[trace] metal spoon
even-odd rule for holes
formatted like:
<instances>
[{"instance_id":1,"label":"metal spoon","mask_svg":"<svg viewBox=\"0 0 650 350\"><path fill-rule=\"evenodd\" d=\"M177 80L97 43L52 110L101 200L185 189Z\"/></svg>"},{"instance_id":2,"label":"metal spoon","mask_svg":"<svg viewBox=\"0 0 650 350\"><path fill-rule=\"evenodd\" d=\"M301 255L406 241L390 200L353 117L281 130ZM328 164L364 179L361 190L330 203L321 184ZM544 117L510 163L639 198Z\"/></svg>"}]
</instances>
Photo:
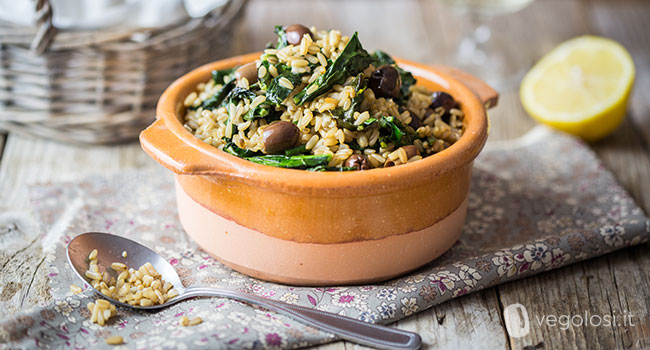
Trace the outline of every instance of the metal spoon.
<instances>
[{"instance_id":1,"label":"metal spoon","mask_svg":"<svg viewBox=\"0 0 650 350\"><path fill-rule=\"evenodd\" d=\"M162 257L152 250L134 241L118 236L106 233L90 232L75 237L69 244L67 250L68 261L79 277L90 285L90 280L84 275L88 268L88 255L94 249L98 250L98 266L101 272L106 271L111 272L109 266L114 262L121 262L136 269L149 261L161 275L164 280L170 282L180 294L162 305L154 305L146 307L130 305L108 297L93 289L97 293L114 304L126 307L142 310L152 310L170 306L183 300L194 297L212 296L229 298L255 304L276 312L284 314L305 324L336 335L341 338L357 343L382 349L419 349L421 345L421 338L418 334L410 332L368 323L339 315L269 299L246 293L227 289L200 286L184 287L175 269ZM121 256L123 251L127 251L127 258Z\"/></svg>"}]
</instances>

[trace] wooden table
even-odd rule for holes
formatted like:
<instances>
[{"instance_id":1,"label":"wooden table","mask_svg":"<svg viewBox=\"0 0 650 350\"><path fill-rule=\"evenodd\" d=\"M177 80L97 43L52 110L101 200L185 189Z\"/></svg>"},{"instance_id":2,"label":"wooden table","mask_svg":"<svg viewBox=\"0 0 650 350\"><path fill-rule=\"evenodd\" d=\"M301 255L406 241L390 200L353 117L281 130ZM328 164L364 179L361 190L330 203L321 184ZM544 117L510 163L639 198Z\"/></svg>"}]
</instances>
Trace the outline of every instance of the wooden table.
<instances>
[{"instance_id":1,"label":"wooden table","mask_svg":"<svg viewBox=\"0 0 650 350\"><path fill-rule=\"evenodd\" d=\"M438 349L549 349L587 348L621 349L650 347L650 246L646 244L455 299L398 322L395 327L420 332L427 347ZM650 1L538 0L522 12L493 19L494 38L513 61L529 66L558 43L580 34L591 33L612 37L627 47L635 59L637 70L636 86L625 122L613 135L591 146L646 213L650 212L650 13ZM237 50L242 53L257 50L272 39L272 25L298 22L339 29L348 33L358 30L365 46L370 49L381 48L396 56L426 63L451 63L446 59L457 43L459 17L433 0L391 1L373 1L294 0L272 1L252 0L245 16ZM134 143L115 146L78 147L15 134L0 134L0 222L6 219L6 212L30 213L26 197L28 184L77 179L93 174L105 175L128 169L158 166ZM25 220L19 221L0 232L0 318L48 299L47 286L43 263L45 259L38 236L39 231ZM525 305L531 318L544 315L620 315L626 311L632 314L634 325L604 327L572 326L565 330L531 322L531 333L523 338L510 338L505 329L502 314L504 307L514 303ZM525 114L520 104L516 87L502 92L499 106L491 112L492 126L490 140L512 139L523 134L536 124ZM339 342L323 346L327 348L350 348L352 343Z\"/></svg>"}]
</instances>

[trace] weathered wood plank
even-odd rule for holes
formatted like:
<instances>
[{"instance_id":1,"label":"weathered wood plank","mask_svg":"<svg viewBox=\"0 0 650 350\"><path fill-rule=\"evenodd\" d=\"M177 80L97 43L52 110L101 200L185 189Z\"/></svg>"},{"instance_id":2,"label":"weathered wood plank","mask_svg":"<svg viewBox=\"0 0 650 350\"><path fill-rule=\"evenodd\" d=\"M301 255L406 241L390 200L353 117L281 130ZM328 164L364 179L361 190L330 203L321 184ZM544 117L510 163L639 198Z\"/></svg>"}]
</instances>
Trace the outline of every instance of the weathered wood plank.
<instances>
[{"instance_id":1,"label":"weathered wood plank","mask_svg":"<svg viewBox=\"0 0 650 350\"><path fill-rule=\"evenodd\" d=\"M7 134L3 132L0 132L0 163L1 161L5 143L7 138Z\"/></svg>"},{"instance_id":2,"label":"weathered wood plank","mask_svg":"<svg viewBox=\"0 0 650 350\"><path fill-rule=\"evenodd\" d=\"M508 348L506 333L501 320L498 299L494 288L478 293L470 294L434 307L431 311L420 313L396 323L398 328L416 332L422 336L427 348L436 349L504 349Z\"/></svg>"},{"instance_id":3,"label":"weathered wood plank","mask_svg":"<svg viewBox=\"0 0 650 350\"><path fill-rule=\"evenodd\" d=\"M41 183L78 179L92 174L103 175L114 173L124 169L151 166L155 164L140 148L137 143L114 146L92 146L80 147L48 141L33 137L11 134L7 138L0 165L0 203L0 229L0 314L1 318L14 312L48 300L47 279L43 263L44 256L41 244L37 239L41 233L30 215L28 199L28 184Z\"/></svg>"},{"instance_id":4,"label":"weathered wood plank","mask_svg":"<svg viewBox=\"0 0 650 350\"><path fill-rule=\"evenodd\" d=\"M644 245L572 266L560 270L497 287L503 306L516 303L524 304L528 309L531 325L531 334L522 338L509 338L513 349L542 345L545 349L596 348L643 348L648 346L648 322L649 305L647 293L648 287L647 254L649 245ZM648 212L648 197L650 193L650 159L643 133L648 113L647 98L639 98L637 94L647 95L637 81L637 93L633 98L630 109L631 115L614 134L602 141L592 145L596 153L641 206ZM589 20L587 13L590 9L589 4L575 4L551 2L557 9L552 13L556 14L551 31L543 36L555 35L557 42L596 28L598 34L611 36ZM589 316L602 317L620 316L627 312L637 316L635 326L616 325L611 327L578 326L572 325L563 331L559 326L535 323L535 318L545 315L584 315L585 310ZM633 6L638 12L639 2L614 3L609 2L608 6L617 8L621 11L629 14L629 6ZM620 31L618 41L626 35L627 24L615 18L609 18ZM648 49L630 41L630 45L637 48L634 58L645 57ZM507 111L525 115L520 108L510 107ZM642 13L650 14L650 8L646 2ZM602 14L601 21L611 13L607 11ZM636 28L640 23L630 23L630 28ZM640 21L640 15L627 20ZM641 84L648 84L642 79ZM495 129L503 130L495 125Z\"/></svg>"},{"instance_id":5,"label":"weathered wood plank","mask_svg":"<svg viewBox=\"0 0 650 350\"><path fill-rule=\"evenodd\" d=\"M3 200L0 204L0 209L10 209L14 210L27 208L27 185L33 183L64 181L81 178L93 174L103 175L117 172L122 169L126 168L150 166L155 164L152 159L143 153L137 143L112 146L76 146L48 141L33 137L11 134L8 138L0 165L0 190Z\"/></svg>"},{"instance_id":6,"label":"weathered wood plank","mask_svg":"<svg viewBox=\"0 0 650 350\"><path fill-rule=\"evenodd\" d=\"M419 333L422 337L425 349L447 350L466 349L508 349L507 336L501 320L497 296L494 289L490 289L483 292L463 296L414 315L403 320L396 322L391 326L401 329ZM371 348L355 345L348 342L336 342L317 347L324 350L345 348L366 349Z\"/></svg>"},{"instance_id":7,"label":"weathered wood plank","mask_svg":"<svg viewBox=\"0 0 650 350\"><path fill-rule=\"evenodd\" d=\"M648 314L647 293L639 293L627 286L631 284L639 290L647 290L647 271L637 266L649 266L629 259L630 252L647 251L648 245L580 264L530 280L512 283L504 287L497 287L501 302L505 305L526 301L537 306L535 313L544 312L551 314L576 313L586 310L601 316L615 314L623 310L635 310L644 315ZM507 36L508 40L504 47L521 49L509 54L529 57L518 58L515 62L533 62L558 43L577 35L584 34L594 27L584 13L587 5L579 2L551 1L539 1L516 17L518 24L499 19L493 24L494 32L505 33L509 28L516 28L514 36L511 29ZM647 97L645 77L637 77L637 89L630 108L633 115L613 136L593 147L622 184L644 208L648 212L647 197L650 193L650 162L640 133L647 132L646 121L637 116L646 117L650 114L646 105L647 98L638 98L639 93ZM638 327L620 327L609 330L575 328L571 330L575 334L567 334L554 329L535 327L528 338L510 339L512 348L517 349L542 343L545 348L593 348L602 340L603 348L612 348L616 345L623 347L643 347L643 339L647 339L647 320ZM490 140L509 139L520 135L535 124L526 115L520 104L516 89L502 92L501 104L490 113L491 127ZM594 293L580 293L581 280L586 276L598 276L603 264L615 278L606 281L602 278L590 284ZM637 21L649 13L647 4L643 5L646 11L639 11L639 3L632 4L634 10L626 9L618 3L607 2L608 7L615 7L629 15L634 13ZM604 284L603 288L619 296L622 301L618 305L610 307L610 300L595 291L594 287ZM629 40L629 45L636 47L635 58L642 57L636 65L640 72L639 65L647 65L645 58L648 46L635 44L636 40ZM601 13L601 20L606 19L620 31L619 38L625 35L625 21L609 18L607 10ZM592 304L600 305L594 309L576 303L573 308L565 308L563 300L590 300ZM647 20L644 24L632 23L633 28L647 25ZM552 26L548 26L550 16L554 16ZM436 20L445 20L445 16L437 16ZM609 259L615 260L616 264L608 264ZM549 303L558 304L563 307L555 307ZM454 48L448 43L447 51ZM645 34L650 31L637 31ZM593 337L596 333L602 337ZM631 277L635 282L629 283Z\"/></svg>"},{"instance_id":8,"label":"weathered wood plank","mask_svg":"<svg viewBox=\"0 0 650 350\"><path fill-rule=\"evenodd\" d=\"M650 92L650 23L647 18L650 14L650 4L643 1L628 1L620 3L615 3L604 1L591 1L589 8L589 13L594 31L598 34L615 39L625 46L631 53L635 62L637 72L634 91L630 101L627 119L613 135L594 145L594 149L597 153L614 173L618 179L644 209L646 213L650 212L650 182L648 154L650 153Z\"/></svg>"},{"instance_id":9,"label":"weathered wood plank","mask_svg":"<svg viewBox=\"0 0 650 350\"><path fill-rule=\"evenodd\" d=\"M547 273L497 287L503 306L519 303L527 308L531 329L529 335L521 338L509 338L514 350L543 343L543 349L603 349L626 348L640 349L648 347L650 338L649 301L647 293L649 280L647 268L649 261L647 244L594 259L581 264L572 265L551 273ZM569 318L574 324L568 324L559 317ZM556 318L551 324L548 318L549 314Z\"/></svg>"},{"instance_id":10,"label":"weathered wood plank","mask_svg":"<svg viewBox=\"0 0 650 350\"><path fill-rule=\"evenodd\" d=\"M622 124L614 133L605 139L592 145L593 150L615 176L621 184L644 210L646 213L650 213L650 153L646 147L641 131L632 118L628 118Z\"/></svg>"},{"instance_id":11,"label":"weathered wood plank","mask_svg":"<svg viewBox=\"0 0 650 350\"><path fill-rule=\"evenodd\" d=\"M598 0L589 2L588 13L593 31L598 34L617 40L631 52L636 68L636 77L634 90L630 99L627 118L631 119L635 132L643 136L643 148L650 151L650 24L650 4L645 1L626 1L622 3Z\"/></svg>"},{"instance_id":12,"label":"weathered wood plank","mask_svg":"<svg viewBox=\"0 0 650 350\"><path fill-rule=\"evenodd\" d=\"M625 348L640 349L650 347L650 296L647 291L650 290L650 269L650 245L645 245L607 256L608 264L613 272L617 291L616 296L621 309L626 311L630 314L633 324L619 326L621 330L622 342Z\"/></svg>"}]
</instances>

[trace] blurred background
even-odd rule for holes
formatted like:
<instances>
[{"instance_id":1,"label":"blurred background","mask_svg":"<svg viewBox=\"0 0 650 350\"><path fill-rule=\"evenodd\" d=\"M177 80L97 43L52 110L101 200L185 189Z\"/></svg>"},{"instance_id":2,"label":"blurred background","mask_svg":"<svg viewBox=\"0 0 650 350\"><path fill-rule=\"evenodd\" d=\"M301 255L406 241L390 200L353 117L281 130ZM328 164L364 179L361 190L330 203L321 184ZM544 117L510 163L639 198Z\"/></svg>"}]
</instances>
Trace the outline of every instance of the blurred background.
<instances>
[{"instance_id":1,"label":"blurred background","mask_svg":"<svg viewBox=\"0 0 650 350\"><path fill-rule=\"evenodd\" d=\"M16 2L0 0L0 128L69 142L92 143L111 143L135 139L139 131L151 121L158 96L171 81L198 65L235 54L258 51L274 38L273 25L299 23L320 28L335 28L350 34L357 30L367 50L381 49L394 56L429 64L453 65L482 78L501 92L501 106L493 111L493 136L519 135L535 124L524 113L518 100L518 85L525 72L542 56L562 41L587 33L612 37L631 51L639 72L648 72L648 1L568 0L364 0L348 1L326 0L214 0L208 1L186 0L105 0L89 2L78 0L45 0ZM637 74L635 95L650 84L648 74ZM638 115L648 114L648 106L639 98L632 98L632 104ZM639 117L636 121L641 130L650 130L650 121ZM645 138L650 137L650 131L643 131Z\"/></svg>"},{"instance_id":2,"label":"blurred background","mask_svg":"<svg viewBox=\"0 0 650 350\"><path fill-rule=\"evenodd\" d=\"M628 111L637 132L643 133L646 140L650 140L650 105L643 101L650 86L650 64L648 46L650 42L650 3L646 1L570 0L491 0L331 1L251 1L246 11L239 52L252 52L274 38L269 29L273 24L300 22L322 28L338 28L345 33L359 32L360 39L368 50L380 48L394 56L429 64L445 64L459 67L484 79L495 86L501 94L500 104L490 112L492 126L490 140L518 137L536 124L524 111L519 100L519 83L524 74L538 60L561 42L583 34L596 34L614 39L630 50L637 67L635 87Z\"/></svg>"}]
</instances>

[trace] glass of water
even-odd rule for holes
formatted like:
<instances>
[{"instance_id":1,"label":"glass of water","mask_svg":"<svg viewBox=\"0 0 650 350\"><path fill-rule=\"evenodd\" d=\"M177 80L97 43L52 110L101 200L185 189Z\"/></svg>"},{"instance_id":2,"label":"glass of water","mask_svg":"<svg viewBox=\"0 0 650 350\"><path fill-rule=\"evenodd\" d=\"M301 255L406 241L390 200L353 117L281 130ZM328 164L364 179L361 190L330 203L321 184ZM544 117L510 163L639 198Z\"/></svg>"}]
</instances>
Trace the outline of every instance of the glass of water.
<instances>
[{"instance_id":1,"label":"glass of water","mask_svg":"<svg viewBox=\"0 0 650 350\"><path fill-rule=\"evenodd\" d=\"M446 7L455 12L462 18L462 24L458 27L464 32L459 42L456 50L451 59L452 63L459 68L480 78L496 88L501 89L511 88L516 85L527 67L511 57L507 57L509 49L514 50L514 47L498 47L494 45L494 31L488 24L493 18L515 13L528 6L535 0L438 0ZM509 33L499 33L499 35L506 35Z\"/></svg>"}]
</instances>

